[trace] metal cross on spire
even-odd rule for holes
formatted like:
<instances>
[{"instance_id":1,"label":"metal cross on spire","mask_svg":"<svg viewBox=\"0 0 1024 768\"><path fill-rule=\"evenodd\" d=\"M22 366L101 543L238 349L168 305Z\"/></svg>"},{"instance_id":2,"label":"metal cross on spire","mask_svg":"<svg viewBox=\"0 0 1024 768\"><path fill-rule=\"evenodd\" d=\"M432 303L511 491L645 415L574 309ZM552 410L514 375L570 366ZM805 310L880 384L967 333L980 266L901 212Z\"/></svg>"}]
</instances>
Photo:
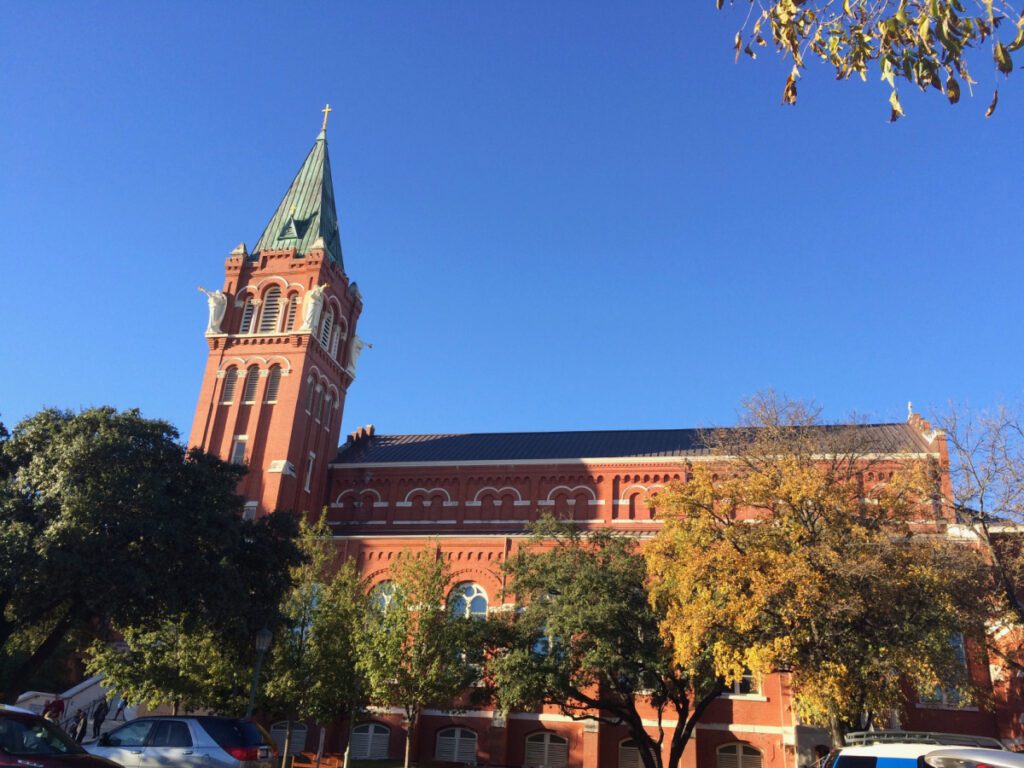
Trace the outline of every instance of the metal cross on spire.
<instances>
[{"instance_id":1,"label":"metal cross on spire","mask_svg":"<svg viewBox=\"0 0 1024 768\"><path fill-rule=\"evenodd\" d=\"M326 104L324 109L321 110L324 116L323 118L322 129L324 131L326 130L329 113L333 111L329 104Z\"/></svg>"}]
</instances>

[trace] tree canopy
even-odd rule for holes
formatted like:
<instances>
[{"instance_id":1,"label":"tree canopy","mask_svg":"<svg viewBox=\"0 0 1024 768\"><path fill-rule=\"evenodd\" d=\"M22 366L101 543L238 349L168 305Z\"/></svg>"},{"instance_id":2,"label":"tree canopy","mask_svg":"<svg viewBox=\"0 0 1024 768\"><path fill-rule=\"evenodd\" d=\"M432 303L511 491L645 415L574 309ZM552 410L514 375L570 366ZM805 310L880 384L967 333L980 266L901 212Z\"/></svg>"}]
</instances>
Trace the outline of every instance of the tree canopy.
<instances>
[{"instance_id":1,"label":"tree canopy","mask_svg":"<svg viewBox=\"0 0 1024 768\"><path fill-rule=\"evenodd\" d=\"M272 514L255 523L243 521L236 485L244 470L198 451L187 451L177 442L178 434L167 422L145 419L137 412L95 407L78 413L47 409L19 423L0 447L0 656L4 700L14 699L41 664L64 642L71 639L79 651L110 628L146 633L160 630L170 618L189 630L200 623L223 636L250 636L264 621L289 583L288 569L298 556L292 540L296 523L290 514Z\"/></svg>"},{"instance_id":2,"label":"tree canopy","mask_svg":"<svg viewBox=\"0 0 1024 768\"><path fill-rule=\"evenodd\" d=\"M698 463L688 482L666 489L659 506L667 522L645 552L654 581L653 595L667 616L662 627L671 640L677 663L687 667L702 657L709 634L715 637L712 663L718 673L734 679L747 668L757 674L789 669L793 691L804 721L829 726L835 739L864 724L860 718L906 706L907 683L929 693L937 684L954 685L969 694L964 666L950 640L962 633L969 639L981 633L988 611L988 582L978 550L934 536L914 536L914 521L937 521L934 467L924 463L900 469L877 464L859 429L820 426L815 410L763 397L755 402L746 428L709 435L708 443L722 456L721 464Z\"/></svg>"},{"instance_id":3,"label":"tree canopy","mask_svg":"<svg viewBox=\"0 0 1024 768\"><path fill-rule=\"evenodd\" d=\"M890 121L895 121L904 114L898 91L900 82L943 93L952 105L960 100L963 88L970 90L975 83L969 64L980 70L990 66L997 80L1013 72L1013 53L1024 46L1024 13L1018 14L1010 0L818 0L774 0L759 4L738 2L748 6L746 18L735 39L737 59L742 53L756 59L756 48L771 44L780 54L793 60L793 66L783 88L783 104L796 104L797 82L808 59L816 58L833 67L838 80L848 79L854 74L865 80L873 70L890 85ZM996 85L985 117L991 116L997 106L999 91ZM725 0L716 0L720 10Z\"/></svg>"},{"instance_id":4,"label":"tree canopy","mask_svg":"<svg viewBox=\"0 0 1024 768\"><path fill-rule=\"evenodd\" d=\"M664 716L667 710L677 724L668 728L668 768L676 767L696 724L705 709L724 689L724 680L713 671L708 650L688 667L676 664L659 628L662 616L648 599L646 561L640 556L637 538L606 532L582 533L547 516L532 527L531 541L504 566L509 579L508 590L521 606L517 616L498 626L488 665L502 710L554 704L568 717L625 725L638 746L645 768L662 768L666 729ZM643 721L653 716L657 720L656 735L649 733Z\"/></svg>"},{"instance_id":5,"label":"tree canopy","mask_svg":"<svg viewBox=\"0 0 1024 768\"><path fill-rule=\"evenodd\" d=\"M429 545L421 550L402 551L391 566L391 580L378 585L370 596L371 609L361 641L358 665L367 682L370 703L381 706L395 706L404 710L406 722L405 767L409 765L411 744L420 714L428 705L457 711L460 696L479 677L482 660L482 623L456 614L447 606L451 577L447 562L436 547Z\"/></svg>"},{"instance_id":6,"label":"tree canopy","mask_svg":"<svg viewBox=\"0 0 1024 768\"><path fill-rule=\"evenodd\" d=\"M303 521L299 543L305 560L292 569L293 586L283 600L280 611L282 619L275 634L266 676L264 707L272 711L281 711L289 717L308 718L325 725L363 704L365 686L358 664L359 640L366 623L367 598L365 581L359 577L354 561L347 561L338 568L334 567L335 551L328 526L321 521L315 525Z\"/></svg>"}]
</instances>

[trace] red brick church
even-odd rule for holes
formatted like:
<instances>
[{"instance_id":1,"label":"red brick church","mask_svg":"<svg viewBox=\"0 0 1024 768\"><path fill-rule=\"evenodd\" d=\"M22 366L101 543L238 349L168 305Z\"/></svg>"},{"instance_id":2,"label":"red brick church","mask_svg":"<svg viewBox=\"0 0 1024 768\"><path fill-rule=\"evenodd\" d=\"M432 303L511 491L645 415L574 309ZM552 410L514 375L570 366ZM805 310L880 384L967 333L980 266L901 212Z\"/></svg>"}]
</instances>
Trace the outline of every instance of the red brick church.
<instances>
[{"instance_id":1,"label":"red brick church","mask_svg":"<svg viewBox=\"0 0 1024 768\"><path fill-rule=\"evenodd\" d=\"M248 516L285 508L315 515L325 508L341 556L355 559L374 583L387 579L390 561L404 548L419 548L428 538L440 542L471 613L481 614L501 608L500 564L523 543L524 525L548 509L584 528L608 528L642 537L658 530L657 493L667 482L683 480L694 463L710 460L694 429L411 435L378 435L372 426L358 429L338 448L345 397L356 376L362 342L357 333L364 298L345 270L328 152L325 125L252 251L241 244L226 258L224 287L209 292L208 357L189 443L228 459L249 464L250 471L240 486ZM417 759L550 768L638 768L639 756L624 730L595 722L576 722L555 712L516 712L503 719L489 710L452 715L431 711L417 729ZM823 732L798 722L783 673L744 681L714 704L685 753L683 765L705 768L797 768L812 764L814 747L827 741ZM1007 708L985 711L942 700L918 704L903 727L1020 738L1020 724ZM949 478L945 437L915 415L907 423L868 426L878 452L893 461L936 460ZM404 738L400 716L386 712L356 728L352 747L356 758L401 757ZM978 666L971 674L981 686L1000 695L1007 672Z\"/></svg>"}]
</instances>

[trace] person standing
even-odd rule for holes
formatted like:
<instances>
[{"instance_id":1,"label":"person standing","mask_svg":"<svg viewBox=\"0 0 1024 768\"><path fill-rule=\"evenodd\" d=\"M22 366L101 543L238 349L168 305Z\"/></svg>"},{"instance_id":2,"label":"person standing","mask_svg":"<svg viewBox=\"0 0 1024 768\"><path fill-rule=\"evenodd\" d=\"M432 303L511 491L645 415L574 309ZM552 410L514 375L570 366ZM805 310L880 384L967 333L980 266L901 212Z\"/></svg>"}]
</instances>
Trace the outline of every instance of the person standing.
<instances>
[{"instance_id":1,"label":"person standing","mask_svg":"<svg viewBox=\"0 0 1024 768\"><path fill-rule=\"evenodd\" d=\"M44 707L43 714L44 718L59 724L65 710L65 704L62 698L58 695Z\"/></svg>"},{"instance_id":2,"label":"person standing","mask_svg":"<svg viewBox=\"0 0 1024 768\"><path fill-rule=\"evenodd\" d=\"M88 721L87 716L84 710L80 708L76 711L74 721L71 730L71 735L74 740L79 743L83 741L88 729Z\"/></svg>"},{"instance_id":3,"label":"person standing","mask_svg":"<svg viewBox=\"0 0 1024 768\"><path fill-rule=\"evenodd\" d=\"M125 721L125 714L126 702L122 695L114 714L112 721L117 721L119 718Z\"/></svg>"},{"instance_id":4,"label":"person standing","mask_svg":"<svg viewBox=\"0 0 1024 768\"><path fill-rule=\"evenodd\" d=\"M99 738L102 725L109 711L109 705L105 696L97 704L93 711L93 729L92 734L93 738Z\"/></svg>"}]
</instances>

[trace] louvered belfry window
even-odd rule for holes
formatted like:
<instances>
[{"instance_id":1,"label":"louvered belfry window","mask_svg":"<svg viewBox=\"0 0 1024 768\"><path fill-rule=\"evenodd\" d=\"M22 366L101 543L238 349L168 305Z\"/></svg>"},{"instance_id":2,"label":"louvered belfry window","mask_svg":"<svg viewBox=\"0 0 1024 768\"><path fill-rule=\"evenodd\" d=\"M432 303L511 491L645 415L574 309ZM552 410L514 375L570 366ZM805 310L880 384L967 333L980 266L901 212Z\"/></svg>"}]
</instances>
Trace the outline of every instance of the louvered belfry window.
<instances>
[{"instance_id":1,"label":"louvered belfry window","mask_svg":"<svg viewBox=\"0 0 1024 768\"><path fill-rule=\"evenodd\" d=\"M242 316L239 328L239 334L247 334L252 332L252 325L255 309L255 305L251 297L245 300Z\"/></svg>"},{"instance_id":2,"label":"louvered belfry window","mask_svg":"<svg viewBox=\"0 0 1024 768\"><path fill-rule=\"evenodd\" d=\"M254 403L256 398L256 394L259 378L259 371L258 366L254 365L247 369L243 394L242 402L249 404Z\"/></svg>"},{"instance_id":3,"label":"louvered belfry window","mask_svg":"<svg viewBox=\"0 0 1024 768\"><path fill-rule=\"evenodd\" d=\"M265 396L265 403L276 403L281 379L281 370L280 366L276 365L270 368Z\"/></svg>"},{"instance_id":4,"label":"louvered belfry window","mask_svg":"<svg viewBox=\"0 0 1024 768\"><path fill-rule=\"evenodd\" d=\"M222 390L221 401L222 404L231 404L234 400L234 395L238 376L236 367L229 367L226 371Z\"/></svg>"},{"instance_id":5,"label":"louvered belfry window","mask_svg":"<svg viewBox=\"0 0 1024 768\"><path fill-rule=\"evenodd\" d=\"M288 331L293 330L295 326L295 321L301 300L300 295L294 294L289 297L287 305L286 313L283 330Z\"/></svg>"},{"instance_id":6,"label":"louvered belfry window","mask_svg":"<svg viewBox=\"0 0 1024 768\"><path fill-rule=\"evenodd\" d=\"M763 760L761 752L753 747L742 744L733 744L720 747L717 753L717 768L762 768Z\"/></svg>"},{"instance_id":7,"label":"louvered belfry window","mask_svg":"<svg viewBox=\"0 0 1024 768\"><path fill-rule=\"evenodd\" d=\"M568 740L551 733L537 733L526 738L525 761L526 768L563 768L567 765L568 749Z\"/></svg>"},{"instance_id":8,"label":"louvered belfry window","mask_svg":"<svg viewBox=\"0 0 1024 768\"><path fill-rule=\"evenodd\" d=\"M333 309L328 309L324 316L320 332L320 343L323 348L327 349L330 341L331 333L334 323L334 314Z\"/></svg>"},{"instance_id":9,"label":"louvered belfry window","mask_svg":"<svg viewBox=\"0 0 1024 768\"><path fill-rule=\"evenodd\" d=\"M277 331L278 321L280 309L280 300L281 292L278 287L273 287L268 290L263 299L262 310L259 326L259 333L273 333Z\"/></svg>"},{"instance_id":10,"label":"louvered belfry window","mask_svg":"<svg viewBox=\"0 0 1024 768\"><path fill-rule=\"evenodd\" d=\"M435 759L440 762L459 763L475 766L476 758L477 735L474 731L463 728L449 728L442 730L438 733Z\"/></svg>"},{"instance_id":11,"label":"louvered belfry window","mask_svg":"<svg viewBox=\"0 0 1024 768\"><path fill-rule=\"evenodd\" d=\"M374 723L357 726L352 732L351 749L351 758L358 760L388 760L389 752L388 747L389 743L390 729L383 725Z\"/></svg>"}]
</instances>

